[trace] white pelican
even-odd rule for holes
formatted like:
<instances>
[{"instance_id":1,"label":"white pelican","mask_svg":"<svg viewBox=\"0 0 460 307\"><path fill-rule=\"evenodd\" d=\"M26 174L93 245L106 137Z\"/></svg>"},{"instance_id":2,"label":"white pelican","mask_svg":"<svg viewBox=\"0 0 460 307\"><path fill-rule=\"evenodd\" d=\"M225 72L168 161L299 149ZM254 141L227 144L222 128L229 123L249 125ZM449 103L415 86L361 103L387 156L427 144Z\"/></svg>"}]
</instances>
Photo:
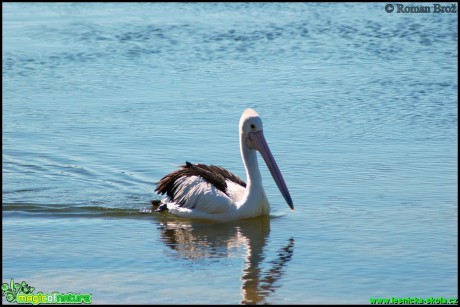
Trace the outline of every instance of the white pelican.
<instances>
[{"instance_id":1,"label":"white pelican","mask_svg":"<svg viewBox=\"0 0 460 307\"><path fill-rule=\"evenodd\" d=\"M156 211L168 210L171 214L181 217L202 219L218 221L232 221L268 215L270 211L269 203L262 185L262 178L259 170L256 151L259 151L266 163L275 182L290 208L294 210L293 203L286 184L264 137L262 119L253 109L246 109L239 120L240 150L243 162L245 166L247 178L247 184L238 177L225 169L214 165L194 164L188 162L179 169L163 177L158 183L155 191L162 195L166 194Z\"/></svg>"}]
</instances>

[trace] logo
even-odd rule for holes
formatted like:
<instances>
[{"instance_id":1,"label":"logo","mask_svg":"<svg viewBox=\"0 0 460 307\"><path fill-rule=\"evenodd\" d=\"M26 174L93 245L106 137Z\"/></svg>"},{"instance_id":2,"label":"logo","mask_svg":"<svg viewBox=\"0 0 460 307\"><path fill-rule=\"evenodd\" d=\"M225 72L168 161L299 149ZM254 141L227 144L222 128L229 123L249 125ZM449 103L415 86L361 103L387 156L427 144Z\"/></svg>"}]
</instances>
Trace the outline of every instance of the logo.
<instances>
[{"instance_id":1,"label":"logo","mask_svg":"<svg viewBox=\"0 0 460 307\"><path fill-rule=\"evenodd\" d=\"M13 279L11 279L10 283L2 283L2 297L6 295L6 300L11 303L26 304L31 304L35 305L42 304L92 304L92 294L76 294L72 293L62 294L58 292L48 293L44 293L40 292L33 294L35 288L30 286L23 280L21 284L19 283L15 283Z\"/></svg>"}]
</instances>

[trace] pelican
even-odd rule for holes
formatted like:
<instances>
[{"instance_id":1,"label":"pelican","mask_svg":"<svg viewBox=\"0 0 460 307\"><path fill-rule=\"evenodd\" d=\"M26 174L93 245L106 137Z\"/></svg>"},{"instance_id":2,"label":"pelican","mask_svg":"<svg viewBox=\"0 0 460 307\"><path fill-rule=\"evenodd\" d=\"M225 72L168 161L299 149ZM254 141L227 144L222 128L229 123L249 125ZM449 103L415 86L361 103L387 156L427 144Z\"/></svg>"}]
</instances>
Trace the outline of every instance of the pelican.
<instances>
[{"instance_id":1,"label":"pelican","mask_svg":"<svg viewBox=\"0 0 460 307\"><path fill-rule=\"evenodd\" d=\"M247 183L229 171L219 166L199 164L193 164L188 162L179 169L168 174L159 181L155 190L160 195L167 195L164 199L157 203L159 212L167 210L173 215L181 217L225 222L239 220L261 216L269 215L270 209L269 203L262 184L262 179L258 164L256 151L260 153L280 191L290 208L294 210L293 202L286 184L265 139L263 132L263 124L259 115L252 109L246 109L239 120L240 151L246 171Z\"/></svg>"}]
</instances>

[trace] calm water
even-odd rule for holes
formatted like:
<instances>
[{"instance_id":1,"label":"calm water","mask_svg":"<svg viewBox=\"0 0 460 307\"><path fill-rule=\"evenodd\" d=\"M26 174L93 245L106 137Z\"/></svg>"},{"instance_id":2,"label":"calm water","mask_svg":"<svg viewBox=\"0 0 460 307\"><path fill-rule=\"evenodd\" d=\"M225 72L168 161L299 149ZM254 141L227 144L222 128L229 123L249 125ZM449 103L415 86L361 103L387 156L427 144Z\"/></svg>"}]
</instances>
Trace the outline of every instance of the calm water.
<instances>
[{"instance_id":1,"label":"calm water","mask_svg":"<svg viewBox=\"0 0 460 307\"><path fill-rule=\"evenodd\" d=\"M387 14L383 4L288 4L123 3L33 4L7 3L3 5L3 92L2 161L3 187L2 282L24 280L40 292L91 293L95 303L225 303L368 303L370 297L458 297L458 82L458 14ZM266 138L289 186L297 211L291 213L262 161L261 166L265 188L272 205L272 217L227 224L207 224L140 212L155 198L155 182L187 160L224 166L243 178L245 174L238 145L238 120L245 108L253 107L264 120Z\"/></svg>"}]
</instances>

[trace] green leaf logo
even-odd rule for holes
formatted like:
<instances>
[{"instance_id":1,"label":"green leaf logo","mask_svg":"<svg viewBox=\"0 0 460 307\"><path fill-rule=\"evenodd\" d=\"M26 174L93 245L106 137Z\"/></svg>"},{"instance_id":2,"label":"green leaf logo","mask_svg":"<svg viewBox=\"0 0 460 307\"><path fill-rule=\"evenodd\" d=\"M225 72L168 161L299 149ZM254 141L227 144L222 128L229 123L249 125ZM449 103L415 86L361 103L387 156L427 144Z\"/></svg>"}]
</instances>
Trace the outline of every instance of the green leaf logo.
<instances>
[{"instance_id":1,"label":"green leaf logo","mask_svg":"<svg viewBox=\"0 0 460 307\"><path fill-rule=\"evenodd\" d=\"M6 296L6 300L11 303L15 302L17 298L17 295L22 293L27 294L32 294L35 289L34 287L30 287L24 280L20 285L19 283L15 283L13 279L11 279L10 284L6 283L2 283L2 296Z\"/></svg>"}]
</instances>

